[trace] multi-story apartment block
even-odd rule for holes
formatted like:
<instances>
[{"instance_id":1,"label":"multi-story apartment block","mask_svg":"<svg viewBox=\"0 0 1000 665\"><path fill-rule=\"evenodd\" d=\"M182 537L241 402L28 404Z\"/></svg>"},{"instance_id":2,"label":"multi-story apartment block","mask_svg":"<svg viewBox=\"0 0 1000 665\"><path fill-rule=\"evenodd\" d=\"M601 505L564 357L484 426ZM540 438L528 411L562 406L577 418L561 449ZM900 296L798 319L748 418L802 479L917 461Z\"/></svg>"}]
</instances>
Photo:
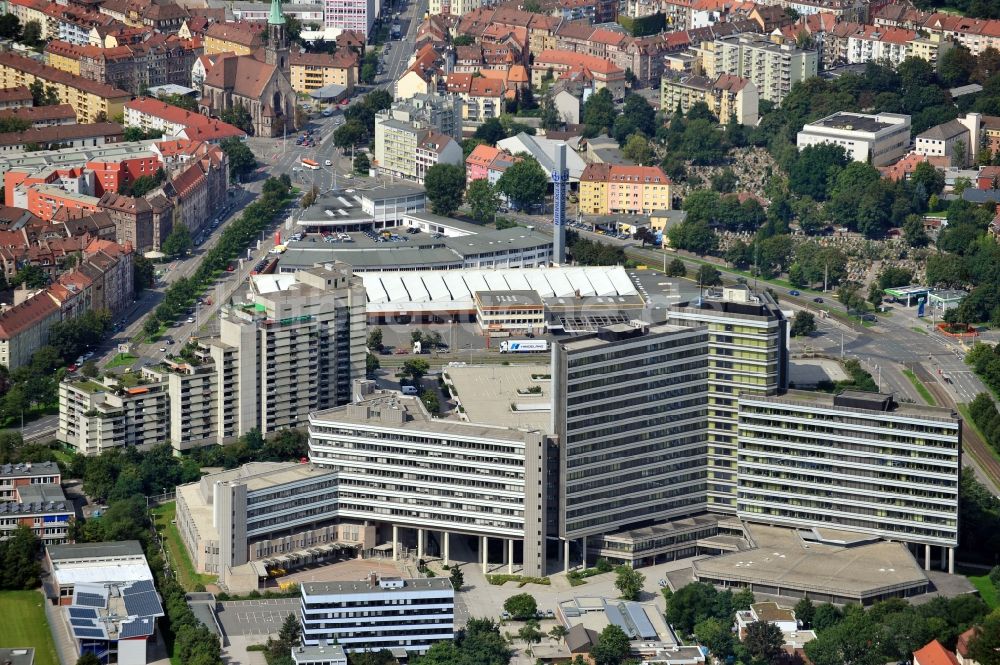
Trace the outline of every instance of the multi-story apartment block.
<instances>
[{"instance_id":1,"label":"multi-story apartment block","mask_svg":"<svg viewBox=\"0 0 1000 665\"><path fill-rule=\"evenodd\" d=\"M348 652L388 649L402 649L408 652L424 653L436 642L454 639L454 589L447 578L409 579L381 577L372 571L367 580L356 582L314 582L301 585L301 610L302 640L304 645L337 644Z\"/></svg>"},{"instance_id":2,"label":"multi-story apartment block","mask_svg":"<svg viewBox=\"0 0 1000 665\"><path fill-rule=\"evenodd\" d=\"M585 564L588 538L596 536L602 549L603 537L632 528L692 515L704 510L706 474L705 440L709 373L708 332L702 327L693 329L663 324L650 327L614 324L594 334L554 343L552 359L552 434L558 438L559 471L558 496L558 535L563 541L564 566L568 571L571 541L582 539Z\"/></svg>"},{"instance_id":3,"label":"multi-story apartment block","mask_svg":"<svg viewBox=\"0 0 1000 665\"><path fill-rule=\"evenodd\" d=\"M125 104L124 125L131 127L138 127L146 131L157 130L162 132L165 137L173 137L217 143L227 138L245 138L247 133L234 126L195 112L188 111L153 98L139 97Z\"/></svg>"},{"instance_id":4,"label":"multi-story apartment block","mask_svg":"<svg viewBox=\"0 0 1000 665\"><path fill-rule=\"evenodd\" d=\"M790 43L776 44L761 35L739 34L715 39L712 70L714 75L731 74L752 80L761 99L780 104L795 83L817 75L819 58L817 51L801 49Z\"/></svg>"},{"instance_id":5,"label":"multi-story apartment block","mask_svg":"<svg viewBox=\"0 0 1000 665\"><path fill-rule=\"evenodd\" d=\"M624 97L625 85L625 70L603 58L564 50L547 50L537 55L531 66L531 82L533 87L541 87L544 78L551 76L557 79L564 74L586 70L592 78L595 90L609 89L614 99L619 100Z\"/></svg>"},{"instance_id":6,"label":"multi-story apartment block","mask_svg":"<svg viewBox=\"0 0 1000 665\"><path fill-rule=\"evenodd\" d=\"M39 484L52 484L59 485L61 481L61 472L55 462L46 462L7 464L0 466L0 501L9 501L16 500L18 489L28 485Z\"/></svg>"},{"instance_id":7,"label":"multi-story apartment block","mask_svg":"<svg viewBox=\"0 0 1000 665\"><path fill-rule=\"evenodd\" d=\"M124 105L130 98L129 93L106 84L78 77L23 56L8 52L0 53L0 87L29 86L36 80L47 86L51 86L56 90L60 103L72 104L79 123L96 123L104 121L123 113Z\"/></svg>"},{"instance_id":8,"label":"multi-story apartment block","mask_svg":"<svg viewBox=\"0 0 1000 665\"><path fill-rule=\"evenodd\" d=\"M505 100L512 96L514 91L508 91L504 80L488 78L469 74L456 73L447 76L446 88L448 93L458 95L463 101L462 117L464 122L467 126L476 126L492 118L499 118L503 110Z\"/></svg>"},{"instance_id":9,"label":"multi-story apartment block","mask_svg":"<svg viewBox=\"0 0 1000 665\"><path fill-rule=\"evenodd\" d=\"M649 214L655 211L671 209L671 181L660 167L631 166L605 163L589 164L580 177L580 212L590 215L633 214Z\"/></svg>"},{"instance_id":10,"label":"multi-story apartment block","mask_svg":"<svg viewBox=\"0 0 1000 665\"><path fill-rule=\"evenodd\" d=\"M29 484L17 486L13 498L6 501L0 501L0 541L8 539L19 527L27 527L44 546L66 543L70 537L69 526L75 512L73 503L67 500L59 484Z\"/></svg>"},{"instance_id":11,"label":"multi-story apartment block","mask_svg":"<svg viewBox=\"0 0 1000 665\"><path fill-rule=\"evenodd\" d=\"M483 3L479 0L429 0L429 15L440 15L461 16L472 11L480 8Z\"/></svg>"},{"instance_id":12,"label":"multi-story apartment block","mask_svg":"<svg viewBox=\"0 0 1000 665\"><path fill-rule=\"evenodd\" d=\"M727 122L734 117L741 125L756 126L758 120L759 100L756 87L751 80L728 74L722 74L715 81L707 77L668 71L661 79L660 108L670 114L680 107L685 114L695 103L705 103L721 122Z\"/></svg>"},{"instance_id":13,"label":"multi-story apartment block","mask_svg":"<svg viewBox=\"0 0 1000 665\"><path fill-rule=\"evenodd\" d=\"M59 414L58 439L74 448L81 454L92 456L114 448L137 447L143 450L166 441L168 400L164 385L146 380L131 382L109 378L102 381L71 376L59 384Z\"/></svg>"},{"instance_id":14,"label":"multi-story apartment block","mask_svg":"<svg viewBox=\"0 0 1000 665\"><path fill-rule=\"evenodd\" d=\"M958 495L961 449L961 421L951 409L895 404L891 395L847 391L835 396L790 390L784 397L768 397L746 394L739 395L738 515L747 520L797 527L830 526L924 547L925 567L930 569L931 547L942 547L942 561L946 551L949 571L954 572L954 550L958 542Z\"/></svg>"},{"instance_id":15,"label":"multi-story apartment block","mask_svg":"<svg viewBox=\"0 0 1000 665\"><path fill-rule=\"evenodd\" d=\"M462 139L462 123L463 103L461 98L455 95L445 94L430 94L416 93L407 99L395 101L386 113L389 117L418 126L426 128L453 138L457 141Z\"/></svg>"},{"instance_id":16,"label":"multi-story apartment block","mask_svg":"<svg viewBox=\"0 0 1000 665\"><path fill-rule=\"evenodd\" d=\"M390 111L377 113L375 129L375 142L374 165L379 171L422 183L428 168L439 163L462 165L463 150L454 139L448 136L415 124L395 119Z\"/></svg>"},{"instance_id":17,"label":"multi-story apartment block","mask_svg":"<svg viewBox=\"0 0 1000 665\"><path fill-rule=\"evenodd\" d=\"M230 358L223 357L217 365L211 352L215 345L210 341L197 343L193 348L187 347L180 358L168 358L158 365L144 368L143 374L165 387L168 400L166 419L168 431L163 438L176 450L184 451L199 447L230 442L237 439L232 387L220 382L232 368L233 363Z\"/></svg>"},{"instance_id":18,"label":"multi-story apartment block","mask_svg":"<svg viewBox=\"0 0 1000 665\"><path fill-rule=\"evenodd\" d=\"M19 304L13 306L0 314L0 364L11 371L29 363L34 352L48 341L49 328L61 319L59 305L45 292L41 292Z\"/></svg>"},{"instance_id":19,"label":"multi-story apartment block","mask_svg":"<svg viewBox=\"0 0 1000 665\"><path fill-rule=\"evenodd\" d=\"M380 3L375 0L324 0L324 27L328 29L335 29L345 31L349 30L354 31L366 37L370 35L374 23L379 14Z\"/></svg>"},{"instance_id":20,"label":"multi-story apartment block","mask_svg":"<svg viewBox=\"0 0 1000 665\"><path fill-rule=\"evenodd\" d=\"M329 85L343 86L349 94L353 94L354 86L357 81L359 64L357 55L346 49L333 54L317 53L301 53L294 51L289 56L290 72L290 82L293 90L298 93L308 93Z\"/></svg>"},{"instance_id":21,"label":"multi-story apartment block","mask_svg":"<svg viewBox=\"0 0 1000 665\"><path fill-rule=\"evenodd\" d=\"M177 490L177 526L197 571L220 575L223 581L237 579L241 573L240 567L249 564L267 574L265 560L273 560L280 556L302 556L317 560L316 547L326 553L337 553L340 545L352 543L366 549L374 547L373 528L356 524L340 527L337 522L338 478L334 472L296 463L249 463L239 468L205 475L197 482L179 486Z\"/></svg>"},{"instance_id":22,"label":"multi-story apartment block","mask_svg":"<svg viewBox=\"0 0 1000 665\"><path fill-rule=\"evenodd\" d=\"M222 53L233 53L237 55L250 55L263 46L263 24L258 24L247 22L219 22L211 24L205 34L204 45L204 55L212 55Z\"/></svg>"},{"instance_id":23,"label":"multi-story apartment block","mask_svg":"<svg viewBox=\"0 0 1000 665\"><path fill-rule=\"evenodd\" d=\"M707 508L712 512L733 513L736 509L737 395L771 396L785 390L788 385L788 353L787 349L788 323L781 310L766 292L755 293L745 286L725 287L721 292L709 292L693 303L680 303L671 308L669 321L673 324L708 328L708 366L707 447L708 481Z\"/></svg>"},{"instance_id":24,"label":"multi-story apartment block","mask_svg":"<svg viewBox=\"0 0 1000 665\"><path fill-rule=\"evenodd\" d=\"M0 89L0 110L4 110L24 108L33 106L33 97L30 90L25 86L17 86L10 88L6 88Z\"/></svg>"},{"instance_id":25,"label":"multi-story apartment block","mask_svg":"<svg viewBox=\"0 0 1000 665\"><path fill-rule=\"evenodd\" d=\"M471 422L444 421L432 418L419 400L387 392L374 392L370 384L360 385L354 404L311 414L309 426L311 463L336 471L340 482L337 511L342 518L361 524L378 524L392 529L393 557L398 557L399 529L416 529L418 557L424 555L428 532L440 532L439 553L446 562L450 560L450 535L469 535L480 538L485 553L489 538L501 538L512 556L516 541L523 541L524 570L531 575L544 575L547 522L547 467L550 455L544 434L537 429L507 427Z\"/></svg>"},{"instance_id":26,"label":"multi-story apartment block","mask_svg":"<svg viewBox=\"0 0 1000 665\"><path fill-rule=\"evenodd\" d=\"M796 137L799 150L807 146L827 143L843 147L848 157L855 161L870 163L874 166L886 166L904 155L909 150L911 120L909 115L886 113L874 115L849 112L839 112L805 125Z\"/></svg>"}]
</instances>

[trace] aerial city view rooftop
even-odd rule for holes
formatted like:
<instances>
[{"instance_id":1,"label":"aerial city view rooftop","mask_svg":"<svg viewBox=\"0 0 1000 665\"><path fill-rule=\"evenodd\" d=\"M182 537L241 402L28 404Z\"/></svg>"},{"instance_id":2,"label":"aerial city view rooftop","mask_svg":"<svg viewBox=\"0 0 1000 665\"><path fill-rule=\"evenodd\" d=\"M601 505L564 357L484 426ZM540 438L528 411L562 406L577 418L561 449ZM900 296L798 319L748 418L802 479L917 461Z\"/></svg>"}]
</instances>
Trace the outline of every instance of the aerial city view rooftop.
<instances>
[{"instance_id":1,"label":"aerial city view rooftop","mask_svg":"<svg viewBox=\"0 0 1000 665\"><path fill-rule=\"evenodd\" d=\"M1000 665L1000 2L970 0L5 0L0 22L0 665Z\"/></svg>"}]
</instances>

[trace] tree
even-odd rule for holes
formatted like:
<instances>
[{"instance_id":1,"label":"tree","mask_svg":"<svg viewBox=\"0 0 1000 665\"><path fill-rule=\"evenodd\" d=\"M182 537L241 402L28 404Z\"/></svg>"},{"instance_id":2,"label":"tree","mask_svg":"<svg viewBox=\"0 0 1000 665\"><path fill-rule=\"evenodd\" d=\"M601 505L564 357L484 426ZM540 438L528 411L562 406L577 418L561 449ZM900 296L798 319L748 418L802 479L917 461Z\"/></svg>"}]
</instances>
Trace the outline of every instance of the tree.
<instances>
[{"instance_id":1,"label":"tree","mask_svg":"<svg viewBox=\"0 0 1000 665\"><path fill-rule=\"evenodd\" d=\"M952 151L952 165L960 168L966 166L967 146L963 141L959 140L953 144Z\"/></svg>"},{"instance_id":2,"label":"tree","mask_svg":"<svg viewBox=\"0 0 1000 665\"><path fill-rule=\"evenodd\" d=\"M374 377L375 373L380 369L380 362L377 356L370 353L366 355L366 377L370 378Z\"/></svg>"},{"instance_id":3,"label":"tree","mask_svg":"<svg viewBox=\"0 0 1000 665\"><path fill-rule=\"evenodd\" d=\"M506 197L516 209L524 209L543 200L546 192L549 178L538 162L533 157L525 156L521 160L516 162L505 170L497 182L497 191Z\"/></svg>"},{"instance_id":4,"label":"tree","mask_svg":"<svg viewBox=\"0 0 1000 665\"><path fill-rule=\"evenodd\" d=\"M726 193L733 192L737 185L738 180L731 168L727 168L712 176L711 182L713 190L722 193Z\"/></svg>"},{"instance_id":5,"label":"tree","mask_svg":"<svg viewBox=\"0 0 1000 665\"><path fill-rule=\"evenodd\" d=\"M855 312L862 312L866 310L867 306L865 297L861 294L859 285L853 282L849 282L844 284L838 289L837 296L840 301L847 309L849 313Z\"/></svg>"},{"instance_id":6,"label":"tree","mask_svg":"<svg viewBox=\"0 0 1000 665\"><path fill-rule=\"evenodd\" d=\"M490 118L481 124L476 130L473 137L482 141L490 145L495 145L498 141L507 137L507 134L498 118Z\"/></svg>"},{"instance_id":7,"label":"tree","mask_svg":"<svg viewBox=\"0 0 1000 665\"><path fill-rule=\"evenodd\" d=\"M809 196L815 200L822 201L826 200L829 185L836 177L840 170L848 164L846 153L843 147L825 143L807 146L798 153L789 169L789 188L792 193L802 196Z\"/></svg>"},{"instance_id":8,"label":"tree","mask_svg":"<svg viewBox=\"0 0 1000 665\"><path fill-rule=\"evenodd\" d=\"M615 570L616 575L615 586L618 590L622 599L632 601L637 600L642 590L645 579L644 575L628 565L620 565Z\"/></svg>"},{"instance_id":9,"label":"tree","mask_svg":"<svg viewBox=\"0 0 1000 665\"><path fill-rule=\"evenodd\" d=\"M916 248L926 247L931 242L924 229L923 221L920 215L913 214L907 217L902 227L906 241L911 247Z\"/></svg>"},{"instance_id":10,"label":"tree","mask_svg":"<svg viewBox=\"0 0 1000 665\"><path fill-rule=\"evenodd\" d=\"M817 328L814 315L810 312L804 310L800 310L795 314L790 332L791 336L807 336L816 331Z\"/></svg>"},{"instance_id":11,"label":"tree","mask_svg":"<svg viewBox=\"0 0 1000 665\"><path fill-rule=\"evenodd\" d=\"M705 286L712 286L721 285L722 283L721 273L714 266L708 265L701 265L697 273L697 279L700 285Z\"/></svg>"},{"instance_id":12,"label":"tree","mask_svg":"<svg viewBox=\"0 0 1000 665\"><path fill-rule=\"evenodd\" d=\"M518 637L527 644L535 644L541 641L544 635L539 629L539 622L533 618L527 621L518 631Z\"/></svg>"},{"instance_id":13,"label":"tree","mask_svg":"<svg viewBox=\"0 0 1000 665\"><path fill-rule=\"evenodd\" d=\"M23 27L20 41L25 45L31 47L36 47L42 44L42 30L39 21L35 20L30 20L25 23Z\"/></svg>"},{"instance_id":14,"label":"tree","mask_svg":"<svg viewBox=\"0 0 1000 665\"><path fill-rule=\"evenodd\" d=\"M455 591L459 591L464 584L464 574L458 565L453 565L450 570L450 580Z\"/></svg>"},{"instance_id":15,"label":"tree","mask_svg":"<svg viewBox=\"0 0 1000 665\"><path fill-rule=\"evenodd\" d=\"M170 233L164 241L161 247L163 253L168 256L176 258L187 254L190 250L193 244L191 238L190 233L186 226L181 224L173 227Z\"/></svg>"},{"instance_id":16,"label":"tree","mask_svg":"<svg viewBox=\"0 0 1000 665\"><path fill-rule=\"evenodd\" d=\"M353 169L356 174L364 176L367 176L371 167L370 160L366 152L358 152L355 156L353 162Z\"/></svg>"},{"instance_id":17,"label":"tree","mask_svg":"<svg viewBox=\"0 0 1000 665\"><path fill-rule=\"evenodd\" d=\"M33 264L28 264L18 270L14 277L10 282L11 286L17 287L22 285L26 288L31 289L35 289L42 288L48 285L49 279L47 273L38 266Z\"/></svg>"},{"instance_id":18,"label":"tree","mask_svg":"<svg viewBox=\"0 0 1000 665\"><path fill-rule=\"evenodd\" d=\"M670 246L676 249L686 250L701 255L706 255L715 251L718 246L718 238L714 231L707 222L687 219L681 223L670 228L667 233Z\"/></svg>"},{"instance_id":19,"label":"tree","mask_svg":"<svg viewBox=\"0 0 1000 665\"><path fill-rule=\"evenodd\" d=\"M682 260L678 258L674 258L669 264L667 270L667 275L671 277L684 277L687 273L686 267Z\"/></svg>"},{"instance_id":20,"label":"tree","mask_svg":"<svg viewBox=\"0 0 1000 665\"><path fill-rule=\"evenodd\" d=\"M0 542L0 559L5 563L0 573L0 588L7 590L26 590L36 588L40 582L41 569L37 557L40 546L39 541L30 528L22 524L13 531L7 533L7 539Z\"/></svg>"},{"instance_id":21,"label":"tree","mask_svg":"<svg viewBox=\"0 0 1000 665\"><path fill-rule=\"evenodd\" d=\"M838 608L829 603L825 603L816 607L812 621L813 630L820 634L828 629L838 624L843 619L842 614Z\"/></svg>"},{"instance_id":22,"label":"tree","mask_svg":"<svg viewBox=\"0 0 1000 665\"><path fill-rule=\"evenodd\" d=\"M335 146L341 149L348 149L365 143L367 139L367 132L365 126L358 120L352 119L348 120L334 131L334 142Z\"/></svg>"},{"instance_id":23,"label":"tree","mask_svg":"<svg viewBox=\"0 0 1000 665\"><path fill-rule=\"evenodd\" d=\"M312 186L302 197L300 201L300 206L302 209L306 209L314 205L318 199L319 195L319 191L316 186Z\"/></svg>"},{"instance_id":24,"label":"tree","mask_svg":"<svg viewBox=\"0 0 1000 665\"><path fill-rule=\"evenodd\" d=\"M804 628L810 628L815 615L816 609L812 601L808 597L804 597L795 604L794 609L795 616L798 621L801 621Z\"/></svg>"},{"instance_id":25,"label":"tree","mask_svg":"<svg viewBox=\"0 0 1000 665\"><path fill-rule=\"evenodd\" d=\"M734 653L734 637L730 627L715 617L709 617L698 623L694 628L694 635L701 644L709 649L710 653L719 661L724 661Z\"/></svg>"},{"instance_id":26,"label":"tree","mask_svg":"<svg viewBox=\"0 0 1000 665\"><path fill-rule=\"evenodd\" d=\"M969 643L969 659L982 665L1000 665L1000 611L994 609L994 612L985 618L981 625L976 627L976 631Z\"/></svg>"},{"instance_id":27,"label":"tree","mask_svg":"<svg viewBox=\"0 0 1000 665\"><path fill-rule=\"evenodd\" d=\"M784 639L781 629L775 624L767 622L756 621L747 625L743 643L747 650L756 660L769 663L773 663L778 655L783 653L782 647Z\"/></svg>"},{"instance_id":28,"label":"tree","mask_svg":"<svg viewBox=\"0 0 1000 665\"><path fill-rule=\"evenodd\" d=\"M510 597L505 601L503 606L505 611L509 613L513 618L521 620L535 617L537 612L537 602L531 594L525 593L521 593Z\"/></svg>"},{"instance_id":29,"label":"tree","mask_svg":"<svg viewBox=\"0 0 1000 665\"><path fill-rule=\"evenodd\" d=\"M453 46L457 47L462 46L469 46L474 44L474 40L472 35L461 34L454 37L452 41Z\"/></svg>"},{"instance_id":30,"label":"tree","mask_svg":"<svg viewBox=\"0 0 1000 665\"><path fill-rule=\"evenodd\" d=\"M81 369L81 373L85 376L89 378L94 378L98 376L99 371L96 363L92 360L84 363Z\"/></svg>"},{"instance_id":31,"label":"tree","mask_svg":"<svg viewBox=\"0 0 1000 665\"><path fill-rule=\"evenodd\" d=\"M624 157L641 165L649 165L653 163L655 156L650 146L649 140L641 133L636 132L630 135L622 148L622 153Z\"/></svg>"},{"instance_id":32,"label":"tree","mask_svg":"<svg viewBox=\"0 0 1000 665\"><path fill-rule=\"evenodd\" d=\"M420 398L428 412L432 415L439 415L441 408L439 399L437 393L431 390L426 390L421 393Z\"/></svg>"},{"instance_id":33,"label":"tree","mask_svg":"<svg viewBox=\"0 0 1000 665\"><path fill-rule=\"evenodd\" d=\"M454 164L438 163L427 170L424 182L427 197L431 204L432 210L436 215L449 216L461 205L465 188L465 173L463 167Z\"/></svg>"},{"instance_id":34,"label":"tree","mask_svg":"<svg viewBox=\"0 0 1000 665\"><path fill-rule=\"evenodd\" d=\"M298 617L294 612L287 616L283 622L279 631L279 635L278 639L284 647L291 648L298 645L301 633L301 626L299 622Z\"/></svg>"},{"instance_id":35,"label":"tree","mask_svg":"<svg viewBox=\"0 0 1000 665\"><path fill-rule=\"evenodd\" d=\"M613 99L610 90L606 88L602 88L587 99L582 110L582 121L587 127L587 132L591 137L603 132L609 132L614 123L616 116Z\"/></svg>"},{"instance_id":36,"label":"tree","mask_svg":"<svg viewBox=\"0 0 1000 665\"><path fill-rule=\"evenodd\" d=\"M942 55L938 64L938 76L943 84L950 88L958 87L967 84L976 66L976 59L965 46L957 45Z\"/></svg>"},{"instance_id":37,"label":"tree","mask_svg":"<svg viewBox=\"0 0 1000 665\"><path fill-rule=\"evenodd\" d=\"M465 194L466 201L471 210L473 218L481 223L485 223L493 219L500 205L500 198L495 189L486 179L476 179L469 184Z\"/></svg>"},{"instance_id":38,"label":"tree","mask_svg":"<svg viewBox=\"0 0 1000 665\"><path fill-rule=\"evenodd\" d=\"M367 339L367 348L373 351L380 351L383 347L383 333L381 329L377 327L370 330Z\"/></svg>"},{"instance_id":39,"label":"tree","mask_svg":"<svg viewBox=\"0 0 1000 665\"><path fill-rule=\"evenodd\" d=\"M653 136L656 131L656 112L646 99L642 96L637 94L629 94L626 97L620 117L626 119L630 125L647 136Z\"/></svg>"},{"instance_id":40,"label":"tree","mask_svg":"<svg viewBox=\"0 0 1000 665\"><path fill-rule=\"evenodd\" d=\"M234 126L241 130L247 134L252 136L254 128L253 120L248 110L241 101L236 101L236 103L221 112L219 117L224 122Z\"/></svg>"},{"instance_id":41,"label":"tree","mask_svg":"<svg viewBox=\"0 0 1000 665\"><path fill-rule=\"evenodd\" d=\"M229 163L230 178L239 181L241 177L250 173L256 168L256 159L250 149L245 143L234 137L223 139L218 145L226 155Z\"/></svg>"},{"instance_id":42,"label":"tree","mask_svg":"<svg viewBox=\"0 0 1000 665\"><path fill-rule=\"evenodd\" d=\"M540 114L540 123L542 128L548 130L556 130L562 126L562 120L550 94L546 93L540 104L541 113Z\"/></svg>"},{"instance_id":43,"label":"tree","mask_svg":"<svg viewBox=\"0 0 1000 665\"><path fill-rule=\"evenodd\" d=\"M609 624L602 631L591 652L591 657L596 665L620 665L628 657L630 649L630 642L628 636L621 628L614 624Z\"/></svg>"},{"instance_id":44,"label":"tree","mask_svg":"<svg viewBox=\"0 0 1000 665\"><path fill-rule=\"evenodd\" d=\"M755 601L755 597L752 590L748 587L744 587L734 594L733 593L732 603L734 611L747 611Z\"/></svg>"},{"instance_id":45,"label":"tree","mask_svg":"<svg viewBox=\"0 0 1000 665\"><path fill-rule=\"evenodd\" d=\"M411 377L414 383L418 385L429 370L429 364L425 359L419 358L407 359L402 366L402 373L406 376Z\"/></svg>"},{"instance_id":46,"label":"tree","mask_svg":"<svg viewBox=\"0 0 1000 665\"><path fill-rule=\"evenodd\" d=\"M0 38L13 40L16 41L20 39L21 33L21 25L18 17L10 13L5 13L0 18Z\"/></svg>"},{"instance_id":47,"label":"tree","mask_svg":"<svg viewBox=\"0 0 1000 665\"><path fill-rule=\"evenodd\" d=\"M88 652L81 655L77 660L75 665L102 665L101 661L93 652Z\"/></svg>"}]
</instances>

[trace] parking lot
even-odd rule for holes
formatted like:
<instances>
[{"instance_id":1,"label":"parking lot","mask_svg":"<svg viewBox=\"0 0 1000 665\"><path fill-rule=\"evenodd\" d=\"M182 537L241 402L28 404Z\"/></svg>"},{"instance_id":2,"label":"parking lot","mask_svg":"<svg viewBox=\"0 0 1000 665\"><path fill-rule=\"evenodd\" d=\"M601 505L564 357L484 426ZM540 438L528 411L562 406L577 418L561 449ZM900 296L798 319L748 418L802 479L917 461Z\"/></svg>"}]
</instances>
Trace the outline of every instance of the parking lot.
<instances>
[{"instance_id":1,"label":"parking lot","mask_svg":"<svg viewBox=\"0 0 1000 665\"><path fill-rule=\"evenodd\" d=\"M270 635L276 635L286 617L291 614L297 613L300 607L300 598L265 599L221 602L218 606L218 618L227 636L256 636L263 639Z\"/></svg>"}]
</instances>

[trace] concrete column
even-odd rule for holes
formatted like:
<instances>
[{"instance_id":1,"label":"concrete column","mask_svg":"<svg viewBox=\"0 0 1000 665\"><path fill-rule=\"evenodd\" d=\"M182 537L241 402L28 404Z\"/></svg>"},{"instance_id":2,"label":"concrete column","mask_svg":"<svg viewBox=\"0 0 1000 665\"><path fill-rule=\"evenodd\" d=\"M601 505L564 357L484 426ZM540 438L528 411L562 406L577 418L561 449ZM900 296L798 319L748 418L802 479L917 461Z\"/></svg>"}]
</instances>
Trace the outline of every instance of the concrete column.
<instances>
[{"instance_id":1,"label":"concrete column","mask_svg":"<svg viewBox=\"0 0 1000 665\"><path fill-rule=\"evenodd\" d=\"M514 570L514 540L509 538L508 543L508 551L507 555L508 563L508 574L513 574Z\"/></svg>"},{"instance_id":2,"label":"concrete column","mask_svg":"<svg viewBox=\"0 0 1000 665\"><path fill-rule=\"evenodd\" d=\"M450 566L449 546L450 544L449 532L443 530L442 534L443 542L443 564Z\"/></svg>"},{"instance_id":3,"label":"concrete column","mask_svg":"<svg viewBox=\"0 0 1000 665\"><path fill-rule=\"evenodd\" d=\"M399 540L398 535L398 526L393 524L392 531L392 552L393 560L398 560L399 556L398 549L398 544Z\"/></svg>"},{"instance_id":4,"label":"concrete column","mask_svg":"<svg viewBox=\"0 0 1000 665\"><path fill-rule=\"evenodd\" d=\"M954 574L955 556L955 552L954 548L948 548L948 555L947 553L948 560L948 574Z\"/></svg>"},{"instance_id":5,"label":"concrete column","mask_svg":"<svg viewBox=\"0 0 1000 665\"><path fill-rule=\"evenodd\" d=\"M481 536L481 545L480 543L483 572L484 575L488 573L488 536Z\"/></svg>"},{"instance_id":6,"label":"concrete column","mask_svg":"<svg viewBox=\"0 0 1000 665\"><path fill-rule=\"evenodd\" d=\"M570 543L567 538L563 543L564 573L568 573L570 569Z\"/></svg>"},{"instance_id":7,"label":"concrete column","mask_svg":"<svg viewBox=\"0 0 1000 665\"><path fill-rule=\"evenodd\" d=\"M940 563L942 571L946 570L947 562L947 550L949 549L943 546L941 548L941 559Z\"/></svg>"},{"instance_id":8,"label":"concrete column","mask_svg":"<svg viewBox=\"0 0 1000 665\"><path fill-rule=\"evenodd\" d=\"M587 536L582 536L582 568L585 569L587 568Z\"/></svg>"},{"instance_id":9,"label":"concrete column","mask_svg":"<svg viewBox=\"0 0 1000 665\"><path fill-rule=\"evenodd\" d=\"M931 547L929 544L925 544L925 554L924 558L925 560L924 564L925 571L930 571L931 562Z\"/></svg>"},{"instance_id":10,"label":"concrete column","mask_svg":"<svg viewBox=\"0 0 1000 665\"><path fill-rule=\"evenodd\" d=\"M424 559L424 529L418 527L417 532L417 541L418 559Z\"/></svg>"}]
</instances>

